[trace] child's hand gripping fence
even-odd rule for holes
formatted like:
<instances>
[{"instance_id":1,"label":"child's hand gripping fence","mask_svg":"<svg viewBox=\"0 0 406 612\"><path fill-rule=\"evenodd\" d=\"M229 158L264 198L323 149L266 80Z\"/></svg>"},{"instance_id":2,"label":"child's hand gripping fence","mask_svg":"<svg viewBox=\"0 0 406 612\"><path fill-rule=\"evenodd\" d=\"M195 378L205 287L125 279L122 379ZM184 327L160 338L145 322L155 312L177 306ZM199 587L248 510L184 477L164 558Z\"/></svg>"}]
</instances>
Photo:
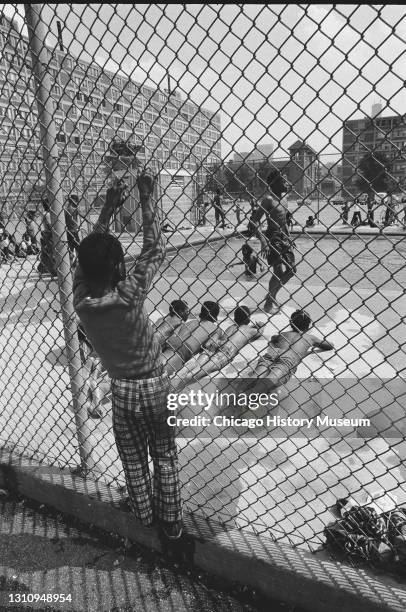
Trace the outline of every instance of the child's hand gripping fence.
<instances>
[{"instance_id":1,"label":"child's hand gripping fence","mask_svg":"<svg viewBox=\"0 0 406 612\"><path fill-rule=\"evenodd\" d=\"M405 503L404 442L405 246L405 16L401 6L332 5L29 5L24 15L12 4L5 5L0 24L0 133L1 287L0 380L1 445L48 464L74 468L80 463L96 478L121 487L125 483L112 432L110 382L83 333L78 335L72 303L72 275L77 264L77 244L92 230L103 208L107 189L117 177L129 187L124 205L117 206L109 228L122 242L129 271L142 248L142 218L137 178L146 165L156 176L153 193L168 251L146 300L152 322L165 315L174 299L188 302L192 317L198 317L205 299L220 304L218 322L223 332L234 323L233 333L203 353L198 345L173 373L177 391L213 392L217 378L256 378L258 359L265 376L264 390L279 392L278 406L230 408L189 405L172 412L181 419L203 414L218 421L190 429L181 422L178 441L183 500L189 511L299 545L318 546L335 501L350 494L361 502L376 491L390 492L400 506ZM268 321L258 340L243 332L247 321L234 322L235 307L247 306L254 321ZM313 322L303 350L303 330L291 326L290 316L300 308L308 312ZM229 425L227 419L243 417L263 423L242 427ZM257 264L275 243L279 250L261 270ZM180 321L163 339L163 354L167 353L169 334L179 332ZM284 175L286 194L269 176ZM332 342L335 350L321 354L320 341ZM253 252L248 266L241 248L248 243ZM287 417L298 420L295 425L282 424ZM291 212L288 230L284 214ZM341 426L333 419L350 419Z\"/></svg>"}]
</instances>

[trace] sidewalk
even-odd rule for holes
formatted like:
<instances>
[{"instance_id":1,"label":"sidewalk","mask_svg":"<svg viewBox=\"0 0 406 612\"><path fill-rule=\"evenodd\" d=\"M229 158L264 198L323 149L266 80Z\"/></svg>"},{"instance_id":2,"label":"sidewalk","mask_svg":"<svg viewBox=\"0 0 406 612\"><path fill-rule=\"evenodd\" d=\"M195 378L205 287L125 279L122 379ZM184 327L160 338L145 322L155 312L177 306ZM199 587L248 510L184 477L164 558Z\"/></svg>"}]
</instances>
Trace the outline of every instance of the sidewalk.
<instances>
[{"instance_id":1,"label":"sidewalk","mask_svg":"<svg viewBox=\"0 0 406 612\"><path fill-rule=\"evenodd\" d=\"M186 612L197 610L204 612L254 612L262 608L244 603L231 594L232 587L222 581L221 586L201 573L192 575L188 568L178 568L163 559L159 554L134 546L130 550L120 538L109 537L99 530L92 529L35 502L13 496L0 488L0 611L5 612L16 610L36 610L82 612L126 611L147 612L169 611ZM267 605L277 612L282 612L287 609L282 605L269 601ZM43 599L37 603L31 602L35 594ZM245 595L243 602L252 600L254 595ZM61 594L65 595L67 602L57 601Z\"/></svg>"}]
</instances>

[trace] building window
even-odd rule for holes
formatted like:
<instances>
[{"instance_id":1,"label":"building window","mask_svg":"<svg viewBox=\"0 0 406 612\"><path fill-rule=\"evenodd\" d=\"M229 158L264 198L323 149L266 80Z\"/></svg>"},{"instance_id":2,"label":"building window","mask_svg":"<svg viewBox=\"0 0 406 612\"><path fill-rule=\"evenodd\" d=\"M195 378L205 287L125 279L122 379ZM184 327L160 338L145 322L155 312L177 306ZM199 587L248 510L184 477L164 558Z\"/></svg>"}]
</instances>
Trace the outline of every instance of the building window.
<instances>
[{"instance_id":1,"label":"building window","mask_svg":"<svg viewBox=\"0 0 406 612\"><path fill-rule=\"evenodd\" d=\"M48 67L48 70L51 75L55 81L58 81L59 73L59 71L57 69Z\"/></svg>"},{"instance_id":2,"label":"building window","mask_svg":"<svg viewBox=\"0 0 406 612\"><path fill-rule=\"evenodd\" d=\"M25 121L26 122L28 121L29 115L28 111L20 110L22 109L17 109L17 113L18 117Z\"/></svg>"},{"instance_id":3,"label":"building window","mask_svg":"<svg viewBox=\"0 0 406 612\"><path fill-rule=\"evenodd\" d=\"M63 132L59 132L56 137L56 141L58 142L65 143L66 141L66 137L64 133Z\"/></svg>"},{"instance_id":4,"label":"building window","mask_svg":"<svg viewBox=\"0 0 406 612\"><path fill-rule=\"evenodd\" d=\"M88 70L89 77L90 76L94 78L97 78L99 76L99 72L97 68L91 67L89 65Z\"/></svg>"},{"instance_id":5,"label":"building window","mask_svg":"<svg viewBox=\"0 0 406 612\"><path fill-rule=\"evenodd\" d=\"M121 112L123 111L123 105L118 103L115 103L113 106L114 110Z\"/></svg>"}]
</instances>

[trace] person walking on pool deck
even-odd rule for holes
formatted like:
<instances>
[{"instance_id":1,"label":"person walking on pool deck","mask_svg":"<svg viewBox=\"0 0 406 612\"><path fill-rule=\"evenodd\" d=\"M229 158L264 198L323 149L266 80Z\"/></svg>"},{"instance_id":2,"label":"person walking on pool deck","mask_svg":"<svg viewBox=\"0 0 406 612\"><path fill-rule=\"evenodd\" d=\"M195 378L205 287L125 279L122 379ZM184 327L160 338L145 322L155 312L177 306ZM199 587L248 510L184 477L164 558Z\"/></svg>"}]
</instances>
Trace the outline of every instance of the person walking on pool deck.
<instances>
[{"instance_id":1,"label":"person walking on pool deck","mask_svg":"<svg viewBox=\"0 0 406 612\"><path fill-rule=\"evenodd\" d=\"M272 274L269 284L267 297L264 306L265 312L274 313L278 311L279 307L276 300L277 295L282 286L286 284L294 275L296 271L294 254L286 220L286 208L281 201L282 196L287 190L287 185L283 176L278 170L272 170L268 176L267 180L269 187L269 192L262 201L260 206L252 215L248 225L248 236L257 235L261 243L263 253L265 254L269 265L272 270ZM267 228L264 234L260 228L260 221L265 214L267 219Z\"/></svg>"},{"instance_id":2,"label":"person walking on pool deck","mask_svg":"<svg viewBox=\"0 0 406 612\"><path fill-rule=\"evenodd\" d=\"M167 397L169 388L169 378L162 365L161 349L146 310L145 301L155 275L165 256L164 239L161 234L158 210L152 202L154 179L148 170L140 174L137 180L143 219L143 248L131 272L126 274L123 249L120 241L109 233L109 223L113 214L125 201L125 185L119 180L107 191L106 200L93 232L81 241L78 250L78 265L75 272L73 289L75 309L86 335L111 378L113 429L118 451L123 465L130 502L135 515L145 526L151 526L158 521L163 537L175 540L182 535L182 515L177 452L174 428L168 425ZM154 467L154 477L152 486L148 458L149 451Z\"/></svg>"},{"instance_id":3,"label":"person walking on pool deck","mask_svg":"<svg viewBox=\"0 0 406 612\"><path fill-rule=\"evenodd\" d=\"M168 315L161 317L155 322L153 323L156 333L162 348L166 341L180 325L188 320L189 314L189 309L187 303L179 299L171 302Z\"/></svg>"},{"instance_id":4,"label":"person walking on pool deck","mask_svg":"<svg viewBox=\"0 0 406 612\"><path fill-rule=\"evenodd\" d=\"M52 277L56 277L57 275L53 241L51 220L50 209L50 205L47 197L45 197L42 202L44 213L42 218L40 244L40 260L36 270L42 275L50 274Z\"/></svg>"},{"instance_id":5,"label":"person walking on pool deck","mask_svg":"<svg viewBox=\"0 0 406 612\"><path fill-rule=\"evenodd\" d=\"M222 206L221 197L221 192L219 188L218 190L217 188L215 197L213 199L213 205L215 213L215 226L217 226L220 222L220 218L221 220L221 226L224 230L225 226L225 213Z\"/></svg>"},{"instance_id":6,"label":"person walking on pool deck","mask_svg":"<svg viewBox=\"0 0 406 612\"><path fill-rule=\"evenodd\" d=\"M277 388L286 383L295 372L300 364L311 350L327 351L334 350L334 345L307 332L312 324L310 316L304 310L297 310L292 315L290 319L292 330L273 336L268 347L267 353L259 358L255 366L239 374L242 379L263 379L261 384L256 380L250 381L247 385L246 380L242 380L242 385L246 390L255 386L256 391L262 390L267 391Z\"/></svg>"},{"instance_id":7,"label":"person walking on pool deck","mask_svg":"<svg viewBox=\"0 0 406 612\"><path fill-rule=\"evenodd\" d=\"M362 224L361 211L358 199L357 198L354 200L353 209L353 215L351 221L351 225L354 226L360 225Z\"/></svg>"}]
</instances>

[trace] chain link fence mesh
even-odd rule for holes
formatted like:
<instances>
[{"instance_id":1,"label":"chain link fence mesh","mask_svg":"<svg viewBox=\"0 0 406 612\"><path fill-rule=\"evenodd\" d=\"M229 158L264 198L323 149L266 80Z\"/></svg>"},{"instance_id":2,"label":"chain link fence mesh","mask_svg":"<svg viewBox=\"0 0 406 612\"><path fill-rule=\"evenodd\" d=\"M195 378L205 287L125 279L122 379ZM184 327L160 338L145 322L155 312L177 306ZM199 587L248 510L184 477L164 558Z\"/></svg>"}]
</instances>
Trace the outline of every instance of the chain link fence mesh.
<instances>
[{"instance_id":1,"label":"chain link fence mesh","mask_svg":"<svg viewBox=\"0 0 406 612\"><path fill-rule=\"evenodd\" d=\"M406 122L404 117L406 16L403 6L333 5L34 5L46 30L47 61L41 69L51 77L51 98L65 213L59 216L69 234L53 247L52 220L45 208L54 195L47 190L35 80L24 12L20 5L3 5L0 24L1 312L1 445L52 465L75 468L80 462L68 364L54 250L68 247L71 266L75 266L75 243L91 231L112 178L124 176L131 193L112 228L125 247L127 260L133 261L142 247L136 175L140 167L148 164L158 176L155 193L170 248L148 299L152 319L167 313L171 300L185 299L196 316L204 299L219 301L221 328L229 326L234 308L243 303L264 320L262 309L269 281L269 266L251 276L243 273L241 249L252 210L267 191L266 176L277 167L290 185L284 204L292 215L290 230L298 270L278 296L282 309L269 319L262 338L245 346L221 373L233 377L264 353L272 336L289 328L289 316L299 307L311 314L315 332L335 343L334 354L308 356L287 385L292 399L282 416L322 415L370 418L371 428L347 426L339 436L318 432L296 438L263 430L255 435L179 438L184 507L227 525L243 527L298 546L315 547L323 541L323 529L332 519L331 509L338 498L391 495L397 506L405 503L404 466L404 339ZM113 437L107 375L99 373L96 397L102 417L87 419L85 426L92 451L93 477L123 487L124 480ZM89 369L80 372L84 393L89 394ZM219 189L225 219L212 204ZM254 237L249 242L258 253L260 242Z\"/></svg>"}]
</instances>

